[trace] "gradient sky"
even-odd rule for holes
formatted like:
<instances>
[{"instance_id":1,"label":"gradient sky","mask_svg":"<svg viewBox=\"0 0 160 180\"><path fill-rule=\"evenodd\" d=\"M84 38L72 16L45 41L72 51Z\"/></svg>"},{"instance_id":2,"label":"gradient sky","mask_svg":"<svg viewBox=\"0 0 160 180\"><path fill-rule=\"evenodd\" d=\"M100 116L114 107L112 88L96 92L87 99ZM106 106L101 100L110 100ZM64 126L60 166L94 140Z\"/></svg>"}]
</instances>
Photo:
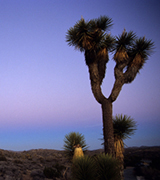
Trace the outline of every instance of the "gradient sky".
<instances>
[{"instance_id":1,"label":"gradient sky","mask_svg":"<svg viewBox=\"0 0 160 180\"><path fill-rule=\"evenodd\" d=\"M114 24L110 31L112 35L116 35L121 34L124 28L128 31L133 30L139 37L144 36L148 39L152 39L155 43L155 48L154 52L136 78L131 84L124 85L122 90L117 100L113 104L113 115L120 114L126 114L134 119L138 125L135 135L125 142L127 146L141 146L145 145L149 146L160 145L160 64L160 10L160 0L111 0L22 0L0 0L0 149L13 150L25 150L41 148L54 149L63 149L63 140L65 135L72 131L78 132L83 134L90 149L95 149L102 148L100 139L102 138L102 119L101 108L92 95L89 78L88 69L85 63L83 54L71 47L68 46L65 40L67 30L75 24L82 16L86 20L97 18L101 15L106 15L113 19ZM113 69L115 65L110 54L110 60L107 67L107 73L102 88L104 94L108 97L114 82L114 76Z\"/></svg>"}]
</instances>

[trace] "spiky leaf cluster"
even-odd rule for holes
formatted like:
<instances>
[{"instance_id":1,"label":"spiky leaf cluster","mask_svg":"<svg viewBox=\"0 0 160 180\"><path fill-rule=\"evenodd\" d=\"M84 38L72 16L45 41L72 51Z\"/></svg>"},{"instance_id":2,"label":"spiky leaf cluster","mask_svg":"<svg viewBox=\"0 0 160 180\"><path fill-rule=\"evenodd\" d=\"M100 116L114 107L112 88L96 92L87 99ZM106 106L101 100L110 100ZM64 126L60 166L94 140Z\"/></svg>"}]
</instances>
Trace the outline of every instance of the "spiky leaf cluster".
<instances>
[{"instance_id":1,"label":"spiky leaf cluster","mask_svg":"<svg viewBox=\"0 0 160 180\"><path fill-rule=\"evenodd\" d=\"M132 53L131 55L135 57L137 54L142 55L140 56L144 59L147 59L150 54L151 54L153 49L154 49L154 43L150 40L145 39L145 37L141 37L138 39L136 39L134 44L133 45L132 49Z\"/></svg>"},{"instance_id":2,"label":"spiky leaf cluster","mask_svg":"<svg viewBox=\"0 0 160 180\"><path fill-rule=\"evenodd\" d=\"M93 19L89 21L91 29L92 30L101 30L99 31L103 30L101 31L106 31L108 28L112 26L112 19L106 16L100 16L99 18Z\"/></svg>"},{"instance_id":3,"label":"spiky leaf cluster","mask_svg":"<svg viewBox=\"0 0 160 180\"><path fill-rule=\"evenodd\" d=\"M130 136L134 134L137 126L135 121L130 116L124 115L124 117L121 113L121 115L116 115L113 119L114 134L115 138L123 140L129 138L130 138Z\"/></svg>"},{"instance_id":4,"label":"spiky leaf cluster","mask_svg":"<svg viewBox=\"0 0 160 180\"><path fill-rule=\"evenodd\" d=\"M116 36L116 39L113 50L115 51L114 58L114 60L118 63L126 61L126 65L127 67L127 62L129 67L136 57L139 56L139 69L142 68L143 65L145 61L151 53L152 50L154 46L154 43L150 40L145 39L145 37L143 37L137 38L136 34L132 31L128 32L128 33L124 30L122 34L118 36ZM133 64L131 65L133 66Z\"/></svg>"},{"instance_id":5,"label":"spiky leaf cluster","mask_svg":"<svg viewBox=\"0 0 160 180\"><path fill-rule=\"evenodd\" d=\"M120 35L116 36L116 38L114 50L119 51L126 50L130 50L130 48L131 48L136 37L136 34L132 31L131 31L127 33L125 29L124 29L123 33Z\"/></svg>"},{"instance_id":6,"label":"spiky leaf cluster","mask_svg":"<svg viewBox=\"0 0 160 180\"><path fill-rule=\"evenodd\" d=\"M73 160L73 164L71 170L72 178L75 180L96 180L95 175L96 177L96 168L94 159L88 156L83 156L85 157L80 157Z\"/></svg>"},{"instance_id":7,"label":"spiky leaf cluster","mask_svg":"<svg viewBox=\"0 0 160 180\"><path fill-rule=\"evenodd\" d=\"M96 158L97 174L97 180L119 180L120 178L120 173L119 164L118 160L114 158L110 155L106 154L101 154Z\"/></svg>"},{"instance_id":8,"label":"spiky leaf cluster","mask_svg":"<svg viewBox=\"0 0 160 180\"><path fill-rule=\"evenodd\" d=\"M134 66L138 67L139 71L141 69L148 58L151 54L153 49L154 49L154 43L150 40L145 39L145 37L141 37L137 39L135 39L135 40L131 50L129 53L130 59L131 59L129 65L130 66Z\"/></svg>"},{"instance_id":9,"label":"spiky leaf cluster","mask_svg":"<svg viewBox=\"0 0 160 180\"><path fill-rule=\"evenodd\" d=\"M112 20L106 16L101 16L100 18L89 20L91 21L85 21L83 18L80 20L72 27L67 31L66 39L69 45L75 46L75 48L77 48L81 51L96 50L96 51L103 46L107 45L105 44L108 44L103 42L107 41L108 35L106 39L106 32L111 25L112 25ZM110 39L111 41L111 38Z\"/></svg>"},{"instance_id":10,"label":"spiky leaf cluster","mask_svg":"<svg viewBox=\"0 0 160 180\"><path fill-rule=\"evenodd\" d=\"M106 154L100 154L99 156L93 157L86 156L78 158L73 161L72 170L71 168L72 174L72 178L75 180L119 180L120 178L120 173L119 164L118 160L114 158L110 155Z\"/></svg>"}]
</instances>

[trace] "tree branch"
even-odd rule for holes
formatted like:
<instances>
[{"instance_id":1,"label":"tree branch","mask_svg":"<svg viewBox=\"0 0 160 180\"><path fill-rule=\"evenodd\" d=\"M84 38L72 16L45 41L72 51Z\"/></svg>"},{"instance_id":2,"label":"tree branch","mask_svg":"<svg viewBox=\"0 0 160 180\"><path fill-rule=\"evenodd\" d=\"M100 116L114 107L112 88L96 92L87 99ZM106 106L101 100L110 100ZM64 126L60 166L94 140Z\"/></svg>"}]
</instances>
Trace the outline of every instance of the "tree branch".
<instances>
[{"instance_id":1,"label":"tree branch","mask_svg":"<svg viewBox=\"0 0 160 180\"><path fill-rule=\"evenodd\" d=\"M88 64L89 71L91 83L92 92L96 100L101 104L102 104L103 100L106 99L104 95L102 93L101 88L101 84L99 76L98 65L97 63L90 63L92 64Z\"/></svg>"},{"instance_id":2,"label":"tree branch","mask_svg":"<svg viewBox=\"0 0 160 180\"><path fill-rule=\"evenodd\" d=\"M100 85L101 85L105 76L106 70L106 64L108 61L109 60L102 58L104 59L99 60L98 63L98 67L99 77Z\"/></svg>"},{"instance_id":3,"label":"tree branch","mask_svg":"<svg viewBox=\"0 0 160 180\"><path fill-rule=\"evenodd\" d=\"M114 102L117 98L121 90L124 83L124 82L119 79L116 79L111 93L109 97L109 100L112 102Z\"/></svg>"},{"instance_id":4,"label":"tree branch","mask_svg":"<svg viewBox=\"0 0 160 180\"><path fill-rule=\"evenodd\" d=\"M129 66L124 74L124 83L130 83L134 80L136 76L139 71L139 68L136 66Z\"/></svg>"},{"instance_id":5,"label":"tree branch","mask_svg":"<svg viewBox=\"0 0 160 180\"><path fill-rule=\"evenodd\" d=\"M124 75L123 70L126 66L127 62L122 62L124 63L120 62L122 63L117 63L114 69L115 81L115 82L110 95L109 98L111 101L112 102L114 102L117 98L121 90L124 83Z\"/></svg>"}]
</instances>

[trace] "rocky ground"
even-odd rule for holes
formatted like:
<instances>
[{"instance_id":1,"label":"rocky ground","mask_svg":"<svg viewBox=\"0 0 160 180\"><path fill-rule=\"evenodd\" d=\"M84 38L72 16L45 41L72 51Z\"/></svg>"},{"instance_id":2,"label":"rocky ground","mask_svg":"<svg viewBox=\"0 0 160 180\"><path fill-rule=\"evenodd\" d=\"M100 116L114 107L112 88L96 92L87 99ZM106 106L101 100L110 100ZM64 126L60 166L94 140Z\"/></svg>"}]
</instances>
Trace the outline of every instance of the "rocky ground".
<instances>
[{"instance_id":1,"label":"rocky ground","mask_svg":"<svg viewBox=\"0 0 160 180\"><path fill-rule=\"evenodd\" d=\"M70 169L71 163L67 157L65 155L64 151L51 150L45 149L34 149L36 150L32 150L20 152L16 152L4 150L0 150L0 180L47 180L51 179L58 180L70 180ZM89 151L85 154L92 155L102 152L102 150L99 150L95 151Z\"/></svg>"},{"instance_id":2,"label":"rocky ground","mask_svg":"<svg viewBox=\"0 0 160 180\"><path fill-rule=\"evenodd\" d=\"M55 172L55 176L57 176L57 179L61 177L61 172L63 175L63 171L65 171L69 165L69 161L65 158L64 153L63 151L49 150L41 149L37 149L39 150L34 150L19 152L7 151L1 150L0 163L0 180L29 180L33 179L34 180L38 180L43 179L43 180L47 179L46 176L48 177L51 176L51 173ZM45 176L45 171L47 175L47 171L48 169L48 175Z\"/></svg>"}]
</instances>

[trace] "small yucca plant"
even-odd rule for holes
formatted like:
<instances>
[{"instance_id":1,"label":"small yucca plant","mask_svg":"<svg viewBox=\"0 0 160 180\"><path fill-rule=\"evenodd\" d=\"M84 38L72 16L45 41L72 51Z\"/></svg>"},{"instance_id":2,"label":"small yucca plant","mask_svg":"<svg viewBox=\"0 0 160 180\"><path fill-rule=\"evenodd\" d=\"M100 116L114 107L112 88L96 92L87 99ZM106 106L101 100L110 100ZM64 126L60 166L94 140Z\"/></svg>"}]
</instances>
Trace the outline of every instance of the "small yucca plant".
<instances>
[{"instance_id":1,"label":"small yucca plant","mask_svg":"<svg viewBox=\"0 0 160 180\"><path fill-rule=\"evenodd\" d=\"M103 154L100 154L96 159L97 174L97 178L95 179L100 180L119 180L121 179L120 172L119 164L118 160L114 158L110 155L106 154L107 155Z\"/></svg>"},{"instance_id":2,"label":"small yucca plant","mask_svg":"<svg viewBox=\"0 0 160 180\"><path fill-rule=\"evenodd\" d=\"M66 135L65 134L64 143L64 149L66 153L66 154L68 157L72 157L74 153L74 146L79 144L84 152L85 151L87 150L87 145L85 141L84 135L81 134L77 132L72 132L70 133Z\"/></svg>"},{"instance_id":3,"label":"small yucca plant","mask_svg":"<svg viewBox=\"0 0 160 180\"><path fill-rule=\"evenodd\" d=\"M73 160L72 169L71 168L72 179L75 180L96 180L96 168L94 159L88 156L82 156L84 157L80 157Z\"/></svg>"}]
</instances>

